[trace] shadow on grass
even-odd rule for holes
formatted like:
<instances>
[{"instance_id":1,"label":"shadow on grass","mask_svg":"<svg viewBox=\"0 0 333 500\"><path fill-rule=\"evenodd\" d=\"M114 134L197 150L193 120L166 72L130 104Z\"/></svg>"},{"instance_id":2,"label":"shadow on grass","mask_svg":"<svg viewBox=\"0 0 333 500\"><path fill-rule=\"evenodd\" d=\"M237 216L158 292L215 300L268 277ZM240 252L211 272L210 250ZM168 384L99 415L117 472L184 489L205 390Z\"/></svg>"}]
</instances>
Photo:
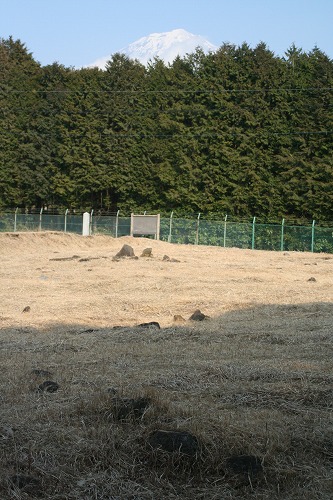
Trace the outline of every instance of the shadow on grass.
<instances>
[{"instance_id":1,"label":"shadow on grass","mask_svg":"<svg viewBox=\"0 0 333 500\"><path fill-rule=\"evenodd\" d=\"M163 329L134 326L102 328L89 325L55 324L38 329L14 326L0 330L1 394L0 450L3 467L3 479L0 484L2 498L24 497L71 498L248 498L250 494L262 498L300 498L306 488L308 498L329 498L333 486L329 480L333 457L333 437L331 429L332 393L332 369L333 303L311 303L298 305L265 305L230 311L218 317ZM151 446L153 436L180 431L194 437L198 445L191 456L173 447ZM58 383L58 389L52 392L37 390L46 381Z\"/></svg>"}]
</instances>

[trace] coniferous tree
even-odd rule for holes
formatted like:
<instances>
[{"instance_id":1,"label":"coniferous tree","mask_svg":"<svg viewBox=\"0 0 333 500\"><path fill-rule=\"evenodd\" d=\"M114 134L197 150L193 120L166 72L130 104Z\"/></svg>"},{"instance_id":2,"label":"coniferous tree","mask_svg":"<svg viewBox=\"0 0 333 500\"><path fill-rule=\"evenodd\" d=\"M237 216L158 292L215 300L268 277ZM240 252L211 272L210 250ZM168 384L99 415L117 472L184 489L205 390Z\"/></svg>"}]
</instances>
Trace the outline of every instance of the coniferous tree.
<instances>
[{"instance_id":1,"label":"coniferous tree","mask_svg":"<svg viewBox=\"0 0 333 500\"><path fill-rule=\"evenodd\" d=\"M162 212L229 214L244 217L260 216L272 220L286 216L298 219L333 219L332 199L333 175L332 154L333 104L332 100L333 62L317 47L307 54L293 44L282 58L275 56L262 41L253 50L245 43L240 46L224 44L214 53L204 54L200 49L167 65L157 58L146 67L120 54L113 55L104 71L93 69L74 70L57 64L41 67L21 42L10 39L0 41L0 207L19 206L28 207L37 206L89 208L126 211L155 210Z\"/></svg>"},{"instance_id":2,"label":"coniferous tree","mask_svg":"<svg viewBox=\"0 0 333 500\"><path fill-rule=\"evenodd\" d=\"M33 128L38 100L36 92L37 79L40 68L39 64L35 62L25 46L20 40L14 41L11 37L7 40L0 39L0 102L1 106L0 123L0 140L2 146L0 156L0 205L30 205L36 202L40 204L47 189L47 180L44 175L43 169L40 161L39 148L40 144L38 134Z\"/></svg>"}]
</instances>

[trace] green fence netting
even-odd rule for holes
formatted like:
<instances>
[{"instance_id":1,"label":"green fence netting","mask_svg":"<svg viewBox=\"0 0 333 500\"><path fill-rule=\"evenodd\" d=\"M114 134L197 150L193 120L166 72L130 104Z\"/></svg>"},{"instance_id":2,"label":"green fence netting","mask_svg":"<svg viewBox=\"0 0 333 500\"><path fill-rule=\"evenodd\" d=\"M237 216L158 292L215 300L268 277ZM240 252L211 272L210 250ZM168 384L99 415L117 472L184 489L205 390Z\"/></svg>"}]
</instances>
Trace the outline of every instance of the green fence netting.
<instances>
[{"instance_id":1,"label":"green fence netting","mask_svg":"<svg viewBox=\"0 0 333 500\"><path fill-rule=\"evenodd\" d=\"M255 217L251 222L230 220L226 217L221 220L205 220L199 216L191 218L164 217L160 218L160 240L173 243L193 244L249 249L283 251L304 251L333 253L333 225L318 225L314 221L307 226L303 225L289 224L283 219L281 224L276 223L266 224L256 222ZM61 231L82 234L83 223L82 214L74 214L67 211L63 214L33 213L8 213L0 214L0 232L39 231ZM118 214L104 215L91 213L91 219L90 230L91 234L105 234L115 237L130 235L131 225L131 217L123 217Z\"/></svg>"}]
</instances>

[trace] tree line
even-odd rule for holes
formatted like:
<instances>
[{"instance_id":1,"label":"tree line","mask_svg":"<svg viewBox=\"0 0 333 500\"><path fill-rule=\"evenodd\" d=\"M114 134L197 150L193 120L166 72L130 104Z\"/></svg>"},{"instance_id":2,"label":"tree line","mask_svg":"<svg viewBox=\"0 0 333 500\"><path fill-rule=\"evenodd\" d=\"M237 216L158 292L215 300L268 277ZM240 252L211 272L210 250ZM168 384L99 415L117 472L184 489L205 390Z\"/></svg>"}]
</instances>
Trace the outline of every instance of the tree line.
<instances>
[{"instance_id":1,"label":"tree line","mask_svg":"<svg viewBox=\"0 0 333 500\"><path fill-rule=\"evenodd\" d=\"M10 38L0 40L0 209L11 207L36 207L86 209L129 212L148 211L187 213L227 214L239 217L259 216L269 221L288 216L298 220L310 219L333 221L333 161L332 154L333 120L333 61L317 47L307 53L293 45L279 58L263 42L256 46L224 44L214 53L205 54L200 48L168 65L155 58L147 67L121 54L112 55L104 71L94 68L71 69L57 63L41 67L21 41Z\"/></svg>"}]
</instances>

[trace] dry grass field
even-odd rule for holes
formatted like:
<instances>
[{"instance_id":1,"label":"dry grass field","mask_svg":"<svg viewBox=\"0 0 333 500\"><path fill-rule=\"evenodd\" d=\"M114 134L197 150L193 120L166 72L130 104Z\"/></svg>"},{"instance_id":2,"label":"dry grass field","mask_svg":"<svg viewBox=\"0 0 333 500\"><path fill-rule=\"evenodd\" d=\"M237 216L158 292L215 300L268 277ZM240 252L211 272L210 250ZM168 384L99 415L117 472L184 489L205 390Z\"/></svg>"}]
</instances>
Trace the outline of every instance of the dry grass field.
<instances>
[{"instance_id":1,"label":"dry grass field","mask_svg":"<svg viewBox=\"0 0 333 500\"><path fill-rule=\"evenodd\" d=\"M0 405L0 499L7 499L252 499L333 499L333 494L333 303L333 255L289 252L270 252L172 244L141 238L81 237L74 234L46 233L0 233L0 280L1 292L0 315ZM113 258L124 244L132 245L136 258ZM206 317L202 322L189 319L198 308ZM140 256L147 247L152 248L152 257ZM138 325L155 321L162 327Z\"/></svg>"}]
</instances>

